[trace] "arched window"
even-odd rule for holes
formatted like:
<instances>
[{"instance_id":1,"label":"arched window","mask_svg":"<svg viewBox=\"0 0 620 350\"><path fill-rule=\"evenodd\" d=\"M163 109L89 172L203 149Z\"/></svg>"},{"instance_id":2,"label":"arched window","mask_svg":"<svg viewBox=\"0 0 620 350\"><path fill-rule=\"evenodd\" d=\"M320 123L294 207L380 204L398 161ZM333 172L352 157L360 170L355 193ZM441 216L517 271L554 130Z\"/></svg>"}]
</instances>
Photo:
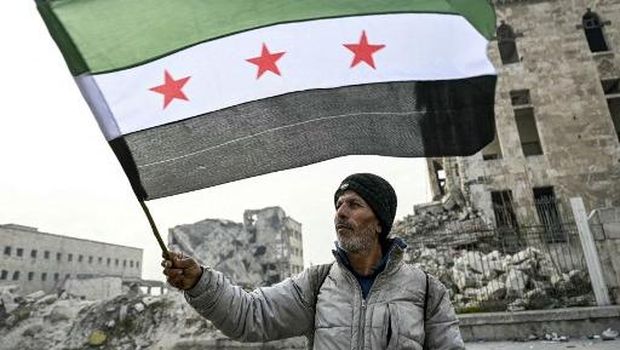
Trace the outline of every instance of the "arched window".
<instances>
[{"instance_id":1,"label":"arched window","mask_svg":"<svg viewBox=\"0 0 620 350\"><path fill-rule=\"evenodd\" d=\"M591 52L603 52L609 50L607 45L603 31L603 26L605 25L601 20L599 16L589 8L588 8L586 12L582 18L582 24L586 37Z\"/></svg>"},{"instance_id":2,"label":"arched window","mask_svg":"<svg viewBox=\"0 0 620 350\"><path fill-rule=\"evenodd\" d=\"M512 27L501 20L501 24L498 27L496 32L500 54L501 59L503 64L516 63L520 61L518 52L516 44L516 35Z\"/></svg>"}]
</instances>

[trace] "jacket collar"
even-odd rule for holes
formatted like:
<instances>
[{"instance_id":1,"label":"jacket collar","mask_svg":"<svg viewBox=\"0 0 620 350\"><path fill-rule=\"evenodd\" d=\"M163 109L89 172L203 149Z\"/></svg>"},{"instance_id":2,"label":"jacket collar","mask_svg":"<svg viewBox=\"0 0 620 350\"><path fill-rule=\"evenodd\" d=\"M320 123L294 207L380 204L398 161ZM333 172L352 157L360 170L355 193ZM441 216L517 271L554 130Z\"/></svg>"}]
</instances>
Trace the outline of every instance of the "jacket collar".
<instances>
[{"instance_id":1,"label":"jacket collar","mask_svg":"<svg viewBox=\"0 0 620 350\"><path fill-rule=\"evenodd\" d=\"M375 271L373 275L377 274L384 270L384 269L390 271L402 260L403 253L407 246L407 245L400 237L393 237L395 238L388 239L383 250L383 256L373 270ZM356 275L356 274L352 268L345 250L339 245L338 241L335 241L335 248L332 252L337 262L345 267Z\"/></svg>"}]
</instances>

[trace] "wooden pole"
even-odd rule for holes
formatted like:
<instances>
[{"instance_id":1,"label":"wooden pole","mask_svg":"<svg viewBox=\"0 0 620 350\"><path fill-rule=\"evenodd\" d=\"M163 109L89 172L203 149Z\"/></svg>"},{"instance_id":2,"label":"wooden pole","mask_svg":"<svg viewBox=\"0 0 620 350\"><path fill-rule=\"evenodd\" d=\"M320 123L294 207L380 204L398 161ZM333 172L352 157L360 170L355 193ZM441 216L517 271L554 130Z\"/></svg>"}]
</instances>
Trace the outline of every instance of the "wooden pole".
<instances>
[{"instance_id":1,"label":"wooden pole","mask_svg":"<svg viewBox=\"0 0 620 350\"><path fill-rule=\"evenodd\" d=\"M580 237L581 243L583 249L592 286L598 306L602 306L611 305L608 292L603 275L598 253L589 225L582 197L570 198L571 206Z\"/></svg>"},{"instance_id":2,"label":"wooden pole","mask_svg":"<svg viewBox=\"0 0 620 350\"><path fill-rule=\"evenodd\" d=\"M142 199L138 199L139 202L145 214L146 215L150 225L153 233L161 249L164 256L168 256L169 253L166 246L163 241L156 226L154 221L148 208L145 203Z\"/></svg>"}]
</instances>

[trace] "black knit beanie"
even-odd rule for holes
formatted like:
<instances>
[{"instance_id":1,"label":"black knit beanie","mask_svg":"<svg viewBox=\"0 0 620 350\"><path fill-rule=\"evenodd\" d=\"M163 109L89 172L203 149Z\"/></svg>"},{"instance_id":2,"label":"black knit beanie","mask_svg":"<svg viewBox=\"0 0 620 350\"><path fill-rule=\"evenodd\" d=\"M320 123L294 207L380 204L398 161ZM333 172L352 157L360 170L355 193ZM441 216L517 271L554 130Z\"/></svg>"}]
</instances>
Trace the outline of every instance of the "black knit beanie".
<instances>
[{"instance_id":1,"label":"black knit beanie","mask_svg":"<svg viewBox=\"0 0 620 350\"><path fill-rule=\"evenodd\" d=\"M397 198L394 190L390 184L384 179L376 175L368 173L360 173L351 175L344 179L335 193L334 198L334 204L345 191L350 190L356 193L368 203L380 223L382 230L380 240L386 239L391 229L395 217L397 204Z\"/></svg>"}]
</instances>

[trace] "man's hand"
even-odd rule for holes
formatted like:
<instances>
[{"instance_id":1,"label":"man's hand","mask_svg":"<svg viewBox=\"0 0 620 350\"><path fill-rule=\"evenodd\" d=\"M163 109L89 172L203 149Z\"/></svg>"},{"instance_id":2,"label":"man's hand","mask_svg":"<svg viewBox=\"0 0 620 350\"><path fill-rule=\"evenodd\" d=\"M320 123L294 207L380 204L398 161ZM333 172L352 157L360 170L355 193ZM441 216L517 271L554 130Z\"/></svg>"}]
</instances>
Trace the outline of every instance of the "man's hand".
<instances>
[{"instance_id":1,"label":"man's hand","mask_svg":"<svg viewBox=\"0 0 620 350\"><path fill-rule=\"evenodd\" d=\"M195 259L183 255L183 253L169 252L168 255L163 255L164 259L161 264L164 267L163 274L167 276L167 282L174 287L183 290L188 290L195 286L199 280L202 274L202 269Z\"/></svg>"}]
</instances>

